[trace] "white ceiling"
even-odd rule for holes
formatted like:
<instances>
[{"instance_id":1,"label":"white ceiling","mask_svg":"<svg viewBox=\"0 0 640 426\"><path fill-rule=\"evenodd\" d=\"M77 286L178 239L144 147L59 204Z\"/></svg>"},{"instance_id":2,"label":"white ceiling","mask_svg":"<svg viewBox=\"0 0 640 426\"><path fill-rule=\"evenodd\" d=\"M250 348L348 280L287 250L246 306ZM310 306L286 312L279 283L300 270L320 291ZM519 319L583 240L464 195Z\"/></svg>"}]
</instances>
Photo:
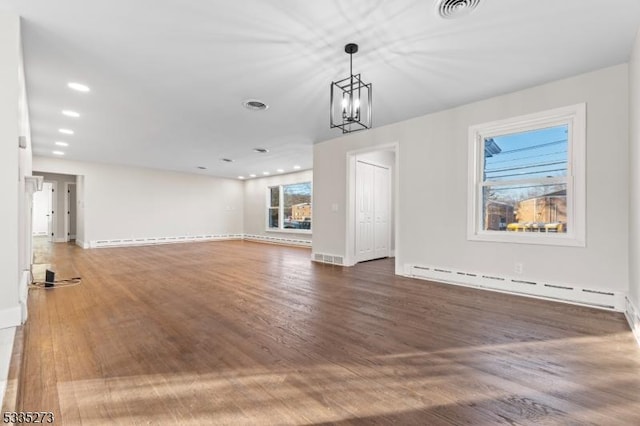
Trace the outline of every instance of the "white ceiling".
<instances>
[{"instance_id":1,"label":"white ceiling","mask_svg":"<svg viewBox=\"0 0 640 426\"><path fill-rule=\"evenodd\" d=\"M10 11L23 16L23 38L34 153L51 157L55 140L68 141L63 158L140 166L229 177L292 169L295 164L306 170L312 166L312 144L341 135L340 130L328 128L329 82L348 76L348 56L344 52L345 43L357 42L361 49L354 57L354 71L373 84L374 127L615 64L626 62L640 21L640 0L482 0L476 12L457 20L443 20L434 14L434 0L233 0L0 0L0 11ZM245 110L240 103L251 97L269 103L270 109L260 112ZM68 81L85 82L92 90L84 95L66 88ZM80 119L62 116L62 108L81 112ZM56 131L63 126L76 131L72 136L61 135ZM270 149L269 154L254 154L256 146ZM233 164L219 161L223 157L234 159Z\"/></svg>"}]
</instances>

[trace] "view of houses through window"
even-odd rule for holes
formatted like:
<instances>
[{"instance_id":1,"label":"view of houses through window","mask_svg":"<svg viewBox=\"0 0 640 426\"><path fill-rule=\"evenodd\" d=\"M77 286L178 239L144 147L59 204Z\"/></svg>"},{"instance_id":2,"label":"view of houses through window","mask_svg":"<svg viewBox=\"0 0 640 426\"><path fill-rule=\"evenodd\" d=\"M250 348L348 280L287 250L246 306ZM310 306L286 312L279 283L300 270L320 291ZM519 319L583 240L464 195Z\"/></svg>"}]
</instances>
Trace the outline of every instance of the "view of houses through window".
<instances>
[{"instance_id":1,"label":"view of houses through window","mask_svg":"<svg viewBox=\"0 0 640 426\"><path fill-rule=\"evenodd\" d=\"M311 193L311 182L309 182L269 187L268 228L273 229L293 230L297 229L304 230L311 230L312 216Z\"/></svg>"},{"instance_id":2,"label":"view of houses through window","mask_svg":"<svg viewBox=\"0 0 640 426\"><path fill-rule=\"evenodd\" d=\"M482 176L483 230L522 232L544 232L567 233L567 187L568 165L568 125L563 125L490 137L483 139L484 153Z\"/></svg>"}]
</instances>

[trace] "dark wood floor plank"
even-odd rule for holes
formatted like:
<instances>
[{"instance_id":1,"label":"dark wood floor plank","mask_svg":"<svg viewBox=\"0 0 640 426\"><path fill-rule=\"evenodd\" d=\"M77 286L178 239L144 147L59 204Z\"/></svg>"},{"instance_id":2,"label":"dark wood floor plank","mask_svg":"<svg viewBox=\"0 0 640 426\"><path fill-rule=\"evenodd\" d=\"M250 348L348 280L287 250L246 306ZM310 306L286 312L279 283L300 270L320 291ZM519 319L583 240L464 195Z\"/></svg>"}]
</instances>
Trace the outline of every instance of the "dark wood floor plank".
<instances>
[{"instance_id":1,"label":"dark wood floor plank","mask_svg":"<svg viewBox=\"0 0 640 426\"><path fill-rule=\"evenodd\" d=\"M50 290L32 289L29 296L30 320L24 328L23 362L17 405L20 410L55 411L59 424L428 424L433 425L492 424L640 424L640 352L621 314L575 306L398 277L391 260L368 262L349 268L311 263L309 249L233 241L87 250L66 244L36 243L36 279L49 266L60 279L82 276L81 285Z\"/></svg>"}]
</instances>

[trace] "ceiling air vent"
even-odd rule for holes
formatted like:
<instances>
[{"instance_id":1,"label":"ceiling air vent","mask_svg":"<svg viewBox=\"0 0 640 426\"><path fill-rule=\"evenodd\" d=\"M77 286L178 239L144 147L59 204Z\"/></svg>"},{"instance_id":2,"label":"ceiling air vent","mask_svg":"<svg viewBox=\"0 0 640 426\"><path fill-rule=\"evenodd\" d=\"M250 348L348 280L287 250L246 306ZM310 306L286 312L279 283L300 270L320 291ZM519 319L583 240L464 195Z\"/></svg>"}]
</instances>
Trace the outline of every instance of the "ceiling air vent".
<instances>
[{"instance_id":1,"label":"ceiling air vent","mask_svg":"<svg viewBox=\"0 0 640 426\"><path fill-rule=\"evenodd\" d=\"M246 109L257 111L261 110L265 110L269 107L268 106L267 104L261 101L254 99L249 99L244 101L243 100L242 104Z\"/></svg>"},{"instance_id":2,"label":"ceiling air vent","mask_svg":"<svg viewBox=\"0 0 640 426\"><path fill-rule=\"evenodd\" d=\"M480 0L436 0L436 6L437 14L444 19L455 19L466 15L472 12L479 4Z\"/></svg>"}]
</instances>

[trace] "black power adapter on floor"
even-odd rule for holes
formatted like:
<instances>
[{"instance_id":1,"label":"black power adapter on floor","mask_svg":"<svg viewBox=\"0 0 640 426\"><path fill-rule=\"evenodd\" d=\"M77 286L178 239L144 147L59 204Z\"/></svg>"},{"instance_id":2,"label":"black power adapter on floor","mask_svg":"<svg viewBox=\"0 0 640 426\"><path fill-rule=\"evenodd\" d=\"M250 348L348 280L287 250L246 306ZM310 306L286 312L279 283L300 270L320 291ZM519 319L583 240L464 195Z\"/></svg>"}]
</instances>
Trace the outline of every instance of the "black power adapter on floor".
<instances>
[{"instance_id":1,"label":"black power adapter on floor","mask_svg":"<svg viewBox=\"0 0 640 426\"><path fill-rule=\"evenodd\" d=\"M45 281L44 286L47 287L53 287L55 284L55 272L48 269L47 268L45 275Z\"/></svg>"}]
</instances>

